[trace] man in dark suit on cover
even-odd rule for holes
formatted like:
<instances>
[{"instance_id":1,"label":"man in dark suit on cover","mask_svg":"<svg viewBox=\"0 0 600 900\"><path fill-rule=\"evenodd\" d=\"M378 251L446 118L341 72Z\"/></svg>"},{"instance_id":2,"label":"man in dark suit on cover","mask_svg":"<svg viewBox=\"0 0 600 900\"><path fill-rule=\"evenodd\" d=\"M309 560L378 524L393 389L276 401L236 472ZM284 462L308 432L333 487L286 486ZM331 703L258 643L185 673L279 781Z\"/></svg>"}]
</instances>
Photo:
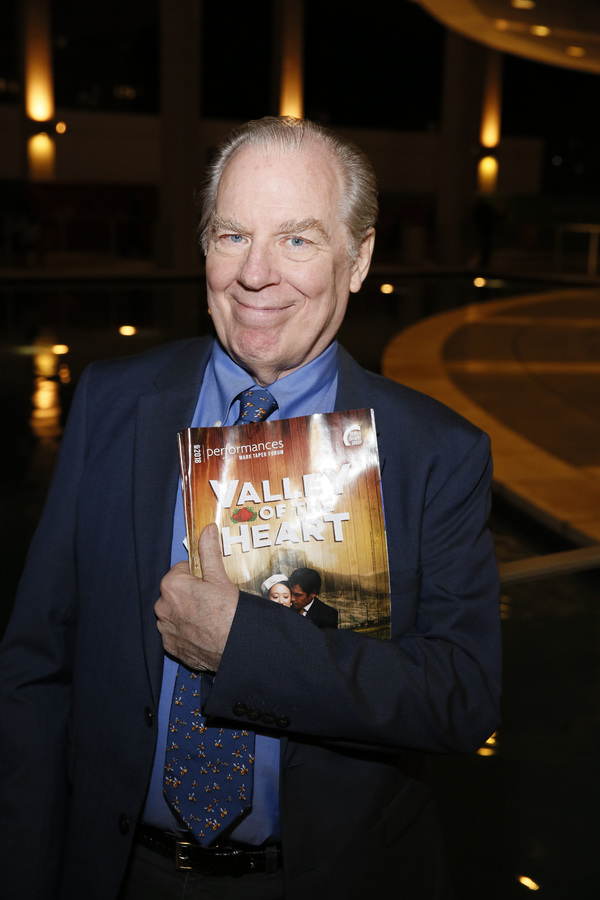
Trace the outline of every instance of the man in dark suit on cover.
<instances>
[{"instance_id":1,"label":"man in dark suit on cover","mask_svg":"<svg viewBox=\"0 0 600 900\"><path fill-rule=\"evenodd\" d=\"M362 152L328 132L298 120L264 119L234 132L211 167L201 212L200 235L206 258L208 300L217 338L192 339L160 347L137 358L95 363L81 377L43 516L34 539L10 624L0 650L0 896L5 900L135 900L201 897L358 900L378 891L407 900L448 898L449 890L437 821L423 773L423 753L473 752L497 726L500 684L498 588L492 541L486 527L492 473L488 438L440 403L361 369L334 340L351 294L359 290L370 266L377 211L375 177ZM385 642L340 629L320 629L267 599L240 592L224 572L217 528L208 524L199 540L203 578L188 573L175 436L182 427L236 423L244 391L257 386L275 399L279 418L371 406L377 423L391 580L391 639ZM220 834L201 845L163 793L166 748L181 692L177 679L187 673L194 687L193 733L222 734L215 748L240 735L252 769L251 809L230 824L214 790L213 798L182 797L203 823L210 810ZM179 763L193 783L218 764L210 747L204 762Z\"/></svg>"},{"instance_id":2,"label":"man in dark suit on cover","mask_svg":"<svg viewBox=\"0 0 600 900\"><path fill-rule=\"evenodd\" d=\"M338 611L334 608L320 600L317 596L321 588L321 577L317 571L306 567L302 567L293 571L290 576L291 606L297 611L321 628L338 628Z\"/></svg>"}]
</instances>

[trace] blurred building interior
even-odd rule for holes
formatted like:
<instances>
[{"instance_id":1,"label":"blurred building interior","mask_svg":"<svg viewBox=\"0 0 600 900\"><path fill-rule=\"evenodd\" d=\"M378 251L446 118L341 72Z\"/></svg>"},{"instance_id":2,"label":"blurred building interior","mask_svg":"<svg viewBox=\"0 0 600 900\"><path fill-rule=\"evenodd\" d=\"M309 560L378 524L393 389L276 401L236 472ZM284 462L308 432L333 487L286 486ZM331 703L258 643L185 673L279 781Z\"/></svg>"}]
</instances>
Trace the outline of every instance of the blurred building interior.
<instances>
[{"instance_id":1,"label":"blurred building interior","mask_svg":"<svg viewBox=\"0 0 600 900\"><path fill-rule=\"evenodd\" d=\"M490 250L479 246L493 227L496 249L539 252L547 263L560 227L593 222L600 191L593 161L598 139L584 109L598 94L596 74L600 65L600 12L593 0L564 4L557 0L402 0L391 7L377 3L367 17L360 3L350 0L342 17L337 3L312 0L234 4L234 18L209 3L110 1L94 14L60 0L6 0L0 14L2 53L0 68L0 184L5 197L0 261L7 267L20 262L14 250L30 222L29 241L37 234L32 260L44 265L67 262L70 254L96 250L112 256L141 255L166 268L196 268L200 262L193 235L194 210L190 197L201 182L203 167L216 144L235 122L265 114L306 114L353 137L372 159L379 179L382 207L377 257L391 263L464 265ZM567 238L567 246L586 246L587 233ZM228 32L226 46L218 38Z\"/></svg>"}]
</instances>

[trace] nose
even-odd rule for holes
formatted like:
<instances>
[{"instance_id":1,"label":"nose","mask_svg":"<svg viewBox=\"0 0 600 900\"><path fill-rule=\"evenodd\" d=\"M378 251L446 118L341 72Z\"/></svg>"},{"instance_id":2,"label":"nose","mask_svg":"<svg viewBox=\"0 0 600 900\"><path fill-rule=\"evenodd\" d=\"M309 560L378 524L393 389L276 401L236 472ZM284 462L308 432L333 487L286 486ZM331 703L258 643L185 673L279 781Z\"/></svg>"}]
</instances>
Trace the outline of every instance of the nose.
<instances>
[{"instance_id":1,"label":"nose","mask_svg":"<svg viewBox=\"0 0 600 900\"><path fill-rule=\"evenodd\" d=\"M277 284L282 280L274 249L266 243L259 242L255 240L251 244L243 260L238 277L239 282L248 290L257 291L273 284Z\"/></svg>"}]
</instances>

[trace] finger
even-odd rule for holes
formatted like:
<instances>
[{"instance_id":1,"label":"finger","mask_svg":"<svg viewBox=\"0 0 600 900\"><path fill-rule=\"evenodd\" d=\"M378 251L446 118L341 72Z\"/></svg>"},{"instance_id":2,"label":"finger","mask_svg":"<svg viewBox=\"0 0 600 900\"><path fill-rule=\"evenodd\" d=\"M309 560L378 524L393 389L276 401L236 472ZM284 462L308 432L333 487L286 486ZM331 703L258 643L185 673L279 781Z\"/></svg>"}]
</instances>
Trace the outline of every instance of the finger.
<instances>
[{"instance_id":1,"label":"finger","mask_svg":"<svg viewBox=\"0 0 600 900\"><path fill-rule=\"evenodd\" d=\"M218 529L215 523L209 523L201 532L198 543L199 558L202 572L202 578L207 581L214 582L230 582L224 567Z\"/></svg>"},{"instance_id":2,"label":"finger","mask_svg":"<svg viewBox=\"0 0 600 900\"><path fill-rule=\"evenodd\" d=\"M165 575L161 581L160 586L161 595L170 593L171 588L173 584L178 582L183 576L191 577L190 575L189 562L181 561L174 564L171 568Z\"/></svg>"},{"instance_id":3,"label":"finger","mask_svg":"<svg viewBox=\"0 0 600 900\"><path fill-rule=\"evenodd\" d=\"M189 574L190 570L189 566L189 562L183 560L174 564L169 571L171 573L180 575L185 574Z\"/></svg>"}]
</instances>

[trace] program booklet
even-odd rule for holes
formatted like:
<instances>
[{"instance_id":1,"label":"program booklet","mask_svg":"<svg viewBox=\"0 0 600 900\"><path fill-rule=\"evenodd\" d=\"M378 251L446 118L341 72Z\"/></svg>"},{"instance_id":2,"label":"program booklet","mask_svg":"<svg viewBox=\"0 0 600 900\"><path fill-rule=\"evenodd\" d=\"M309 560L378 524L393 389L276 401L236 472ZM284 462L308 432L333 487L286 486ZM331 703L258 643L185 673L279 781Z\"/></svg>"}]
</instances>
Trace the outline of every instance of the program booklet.
<instances>
[{"instance_id":1,"label":"program booklet","mask_svg":"<svg viewBox=\"0 0 600 900\"><path fill-rule=\"evenodd\" d=\"M187 428L178 434L190 569L195 574L202 575L197 549L199 533L212 520L218 525L225 568L229 577L244 591L269 596L265 587L291 575L294 570L305 566L318 572L322 579L319 600L338 610L338 627L363 632L385 640L390 632L389 572L374 414L370 408L225 427Z\"/></svg>"}]
</instances>

